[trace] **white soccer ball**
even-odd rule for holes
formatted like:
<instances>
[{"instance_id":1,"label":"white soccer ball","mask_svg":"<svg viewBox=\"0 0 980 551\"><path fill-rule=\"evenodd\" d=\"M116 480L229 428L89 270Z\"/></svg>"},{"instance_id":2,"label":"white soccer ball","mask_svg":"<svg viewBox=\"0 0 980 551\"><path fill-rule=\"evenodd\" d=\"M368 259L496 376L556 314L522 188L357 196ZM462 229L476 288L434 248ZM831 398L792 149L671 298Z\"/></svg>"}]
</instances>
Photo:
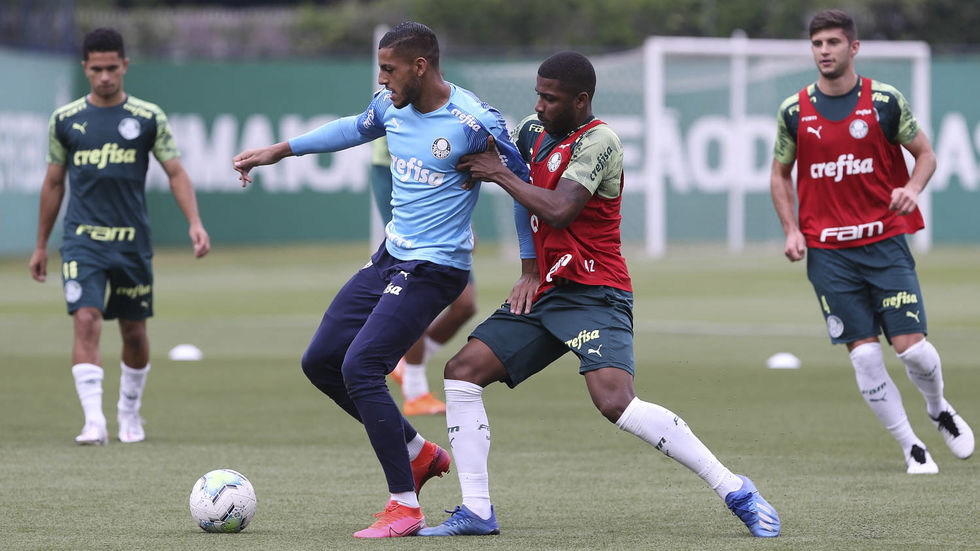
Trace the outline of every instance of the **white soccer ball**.
<instances>
[{"instance_id":1,"label":"white soccer ball","mask_svg":"<svg viewBox=\"0 0 980 551\"><path fill-rule=\"evenodd\" d=\"M196 482L190 494L189 503L191 515L200 527L207 532L224 532L228 533L239 532L249 524L256 510L256 498L253 487L246 477L232 469L219 469L208 472Z\"/></svg>"}]
</instances>

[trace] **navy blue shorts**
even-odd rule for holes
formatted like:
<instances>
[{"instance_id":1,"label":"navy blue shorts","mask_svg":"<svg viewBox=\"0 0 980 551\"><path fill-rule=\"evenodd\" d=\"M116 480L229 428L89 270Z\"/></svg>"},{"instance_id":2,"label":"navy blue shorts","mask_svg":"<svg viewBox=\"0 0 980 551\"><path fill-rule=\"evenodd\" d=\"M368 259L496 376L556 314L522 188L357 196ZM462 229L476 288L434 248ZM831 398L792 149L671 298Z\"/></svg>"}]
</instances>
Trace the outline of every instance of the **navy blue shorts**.
<instances>
[{"instance_id":1,"label":"navy blue shorts","mask_svg":"<svg viewBox=\"0 0 980 551\"><path fill-rule=\"evenodd\" d=\"M904 234L867 245L841 249L808 248L807 273L815 291L833 344L848 343L877 336L883 331L890 344L892 336L927 332L926 313L913 259Z\"/></svg>"},{"instance_id":2,"label":"navy blue shorts","mask_svg":"<svg viewBox=\"0 0 980 551\"><path fill-rule=\"evenodd\" d=\"M506 368L509 377L504 381L511 388L540 371L568 352L572 352L580 359L580 373L606 367L617 367L634 375L632 293L607 286L593 286L571 283L550 289L534 303L530 313L519 315L511 313L509 304L504 304L474 330L470 337L479 339L489 347Z\"/></svg>"},{"instance_id":3,"label":"navy blue shorts","mask_svg":"<svg viewBox=\"0 0 980 551\"><path fill-rule=\"evenodd\" d=\"M122 252L108 248L97 253L86 247L69 244L61 246L63 284L68 314L72 314L81 307L95 307L103 313L103 318L108 320L119 318L130 320L141 320L153 316L153 275L151 261L152 253Z\"/></svg>"},{"instance_id":4,"label":"navy blue shorts","mask_svg":"<svg viewBox=\"0 0 980 551\"><path fill-rule=\"evenodd\" d=\"M403 261L391 256L383 243L369 263L352 276L334 298L324 315L310 345L324 357L325 363L337 368L343 364L352 362L379 378L393 370L398 361L422 335L432 320L459 296L467 282L469 271L420 260Z\"/></svg>"}]
</instances>

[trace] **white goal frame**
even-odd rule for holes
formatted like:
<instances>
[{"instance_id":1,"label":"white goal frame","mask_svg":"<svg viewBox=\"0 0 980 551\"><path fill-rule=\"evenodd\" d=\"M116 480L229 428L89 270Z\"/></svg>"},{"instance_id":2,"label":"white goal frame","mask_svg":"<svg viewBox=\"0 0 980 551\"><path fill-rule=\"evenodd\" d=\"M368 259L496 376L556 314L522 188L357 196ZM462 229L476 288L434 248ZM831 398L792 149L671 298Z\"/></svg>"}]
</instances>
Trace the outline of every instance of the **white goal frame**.
<instances>
[{"instance_id":1,"label":"white goal frame","mask_svg":"<svg viewBox=\"0 0 980 551\"><path fill-rule=\"evenodd\" d=\"M663 257L667 250L667 225L666 182L662 164L658 161L661 143L665 138L661 130L666 116L666 97L665 76L667 56L679 54L730 56L729 115L736 124L745 120L748 79L748 58L754 56L806 59L812 63L809 40L750 39L737 32L732 38L650 37L644 43L644 121L647 129L644 170L646 190L646 205L645 250L653 258ZM912 87L909 99L922 130L931 133L930 65L931 53L928 43L917 41L861 41L859 59L906 59L912 62ZM728 193L728 210L727 245L730 252L739 253L745 247L745 194L742 182L734 181ZM925 228L914 235L913 244L918 251L927 252L931 246L931 201L928 186L919 198L919 206L926 223ZM735 139L736 144L746 146L746 139ZM907 163L912 166L911 156L905 151Z\"/></svg>"}]
</instances>

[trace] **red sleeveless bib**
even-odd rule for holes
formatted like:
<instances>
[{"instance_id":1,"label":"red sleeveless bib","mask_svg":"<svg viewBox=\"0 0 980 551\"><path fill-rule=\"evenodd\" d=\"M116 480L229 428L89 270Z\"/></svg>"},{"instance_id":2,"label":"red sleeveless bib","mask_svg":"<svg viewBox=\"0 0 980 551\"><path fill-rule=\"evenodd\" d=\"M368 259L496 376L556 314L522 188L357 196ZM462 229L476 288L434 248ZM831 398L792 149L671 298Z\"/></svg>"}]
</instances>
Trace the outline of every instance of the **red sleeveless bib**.
<instances>
[{"instance_id":1,"label":"red sleeveless bib","mask_svg":"<svg viewBox=\"0 0 980 551\"><path fill-rule=\"evenodd\" d=\"M571 224L563 229L556 229L540 221L535 215L531 214L531 225L541 280L536 299L545 291L555 285L556 281L567 280L589 285L605 285L632 292L631 283L625 260L621 254L620 224L621 220L620 208L622 195L620 190L620 195L612 199L606 199L594 194ZM555 147L545 160L530 163L531 184L547 189L555 189L571 158L571 151L576 141L585 131L604 123L597 118L568 137ZM531 159L535 159L545 135L543 131L531 151Z\"/></svg>"},{"instance_id":2,"label":"red sleeveless bib","mask_svg":"<svg viewBox=\"0 0 980 551\"><path fill-rule=\"evenodd\" d=\"M808 247L823 248L846 248L869 244L903 233L913 233L925 226L919 209L905 216L889 210L892 190L908 183L909 174L900 145L889 142L879 126L872 100L871 79L862 78L860 97L854 111L840 122L824 119L812 104L805 88L799 92L800 120L797 136L797 182L800 224Z\"/></svg>"}]
</instances>

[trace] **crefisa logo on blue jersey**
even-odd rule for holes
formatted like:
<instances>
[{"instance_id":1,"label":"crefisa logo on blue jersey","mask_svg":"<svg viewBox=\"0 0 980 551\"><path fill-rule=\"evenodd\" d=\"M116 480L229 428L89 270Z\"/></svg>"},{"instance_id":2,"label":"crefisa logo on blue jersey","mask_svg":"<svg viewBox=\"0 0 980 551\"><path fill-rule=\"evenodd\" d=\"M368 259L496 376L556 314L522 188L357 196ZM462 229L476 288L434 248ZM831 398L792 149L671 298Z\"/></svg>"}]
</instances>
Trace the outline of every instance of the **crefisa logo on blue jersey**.
<instances>
[{"instance_id":1,"label":"crefisa logo on blue jersey","mask_svg":"<svg viewBox=\"0 0 980 551\"><path fill-rule=\"evenodd\" d=\"M444 181L446 174L425 168L420 160L414 157L410 158L408 161L391 154L392 159L391 170L400 181L405 182L412 180L418 182L427 184L434 187L440 186ZM435 144L433 144L433 152L435 152Z\"/></svg>"},{"instance_id":2,"label":"crefisa logo on blue jersey","mask_svg":"<svg viewBox=\"0 0 980 551\"><path fill-rule=\"evenodd\" d=\"M479 132L482 128L475 117L471 114L466 113L457 108L453 108L450 112L460 120L460 122L476 132Z\"/></svg>"},{"instance_id":3,"label":"crefisa logo on blue jersey","mask_svg":"<svg viewBox=\"0 0 980 551\"><path fill-rule=\"evenodd\" d=\"M432 155L438 159L445 159L451 154L451 145L448 139L443 137L438 137L432 144L431 149Z\"/></svg>"}]
</instances>

